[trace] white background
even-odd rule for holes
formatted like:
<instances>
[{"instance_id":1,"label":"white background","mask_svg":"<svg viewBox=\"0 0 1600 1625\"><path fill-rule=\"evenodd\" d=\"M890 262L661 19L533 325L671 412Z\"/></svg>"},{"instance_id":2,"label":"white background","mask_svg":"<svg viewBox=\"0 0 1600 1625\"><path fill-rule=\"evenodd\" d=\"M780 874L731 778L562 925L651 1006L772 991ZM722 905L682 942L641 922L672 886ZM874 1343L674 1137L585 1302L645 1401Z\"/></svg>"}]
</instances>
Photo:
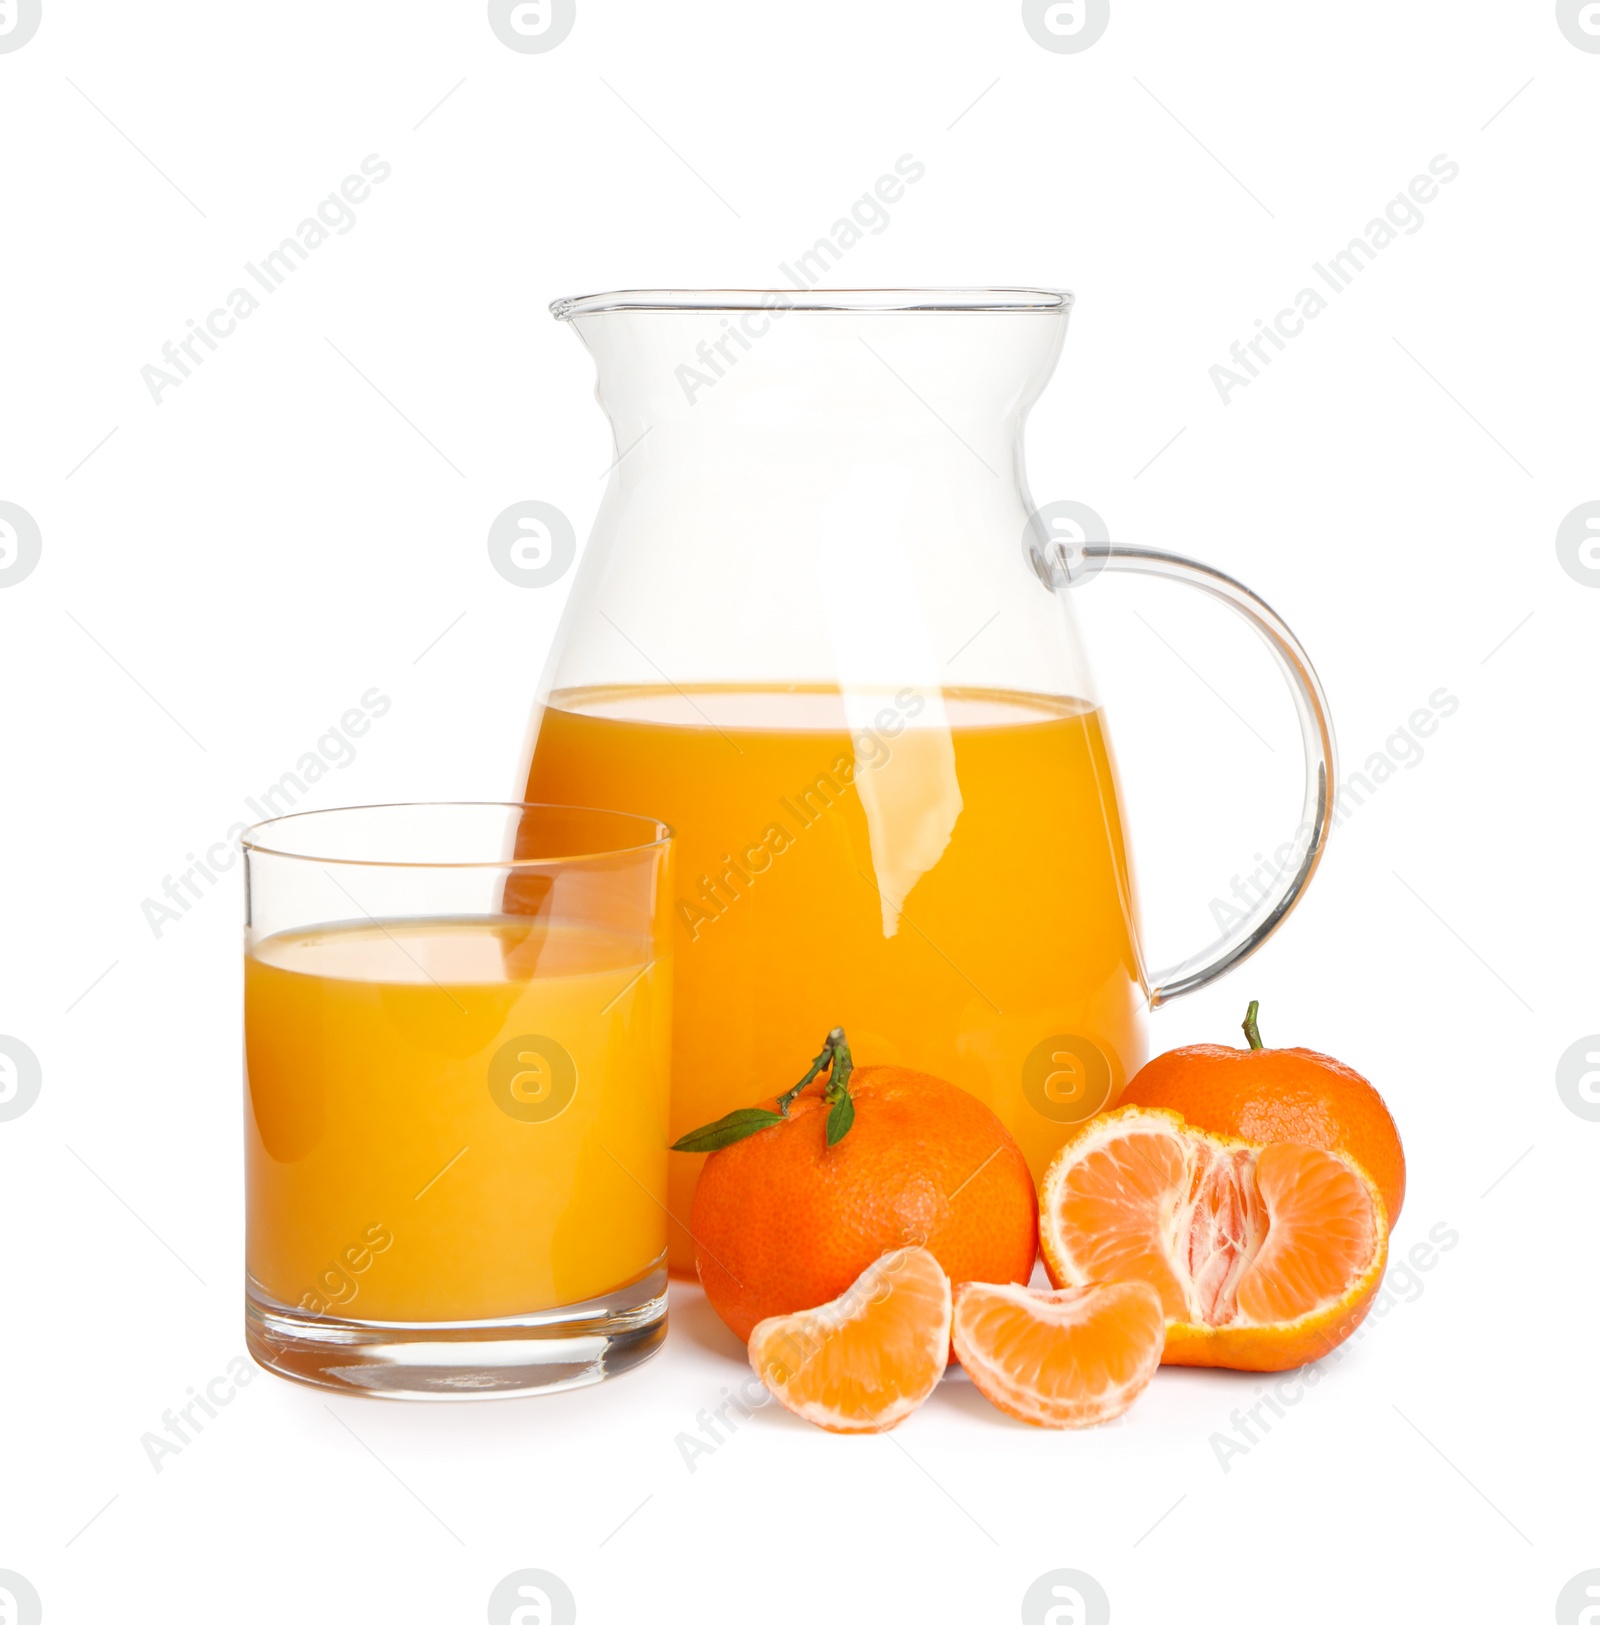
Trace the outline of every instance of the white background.
<instances>
[{"instance_id":1,"label":"white background","mask_svg":"<svg viewBox=\"0 0 1600 1625\"><path fill-rule=\"evenodd\" d=\"M39 523L42 562L0 597L0 1028L40 1057L42 1096L0 1131L0 1566L27 1576L50 1619L482 1621L492 1586L521 1566L559 1573L586 1620L1016 1620L1023 1592L1047 1568L1093 1574L1118 1621L1547 1619L1569 1578L1600 1563L1593 1193L1600 1133L1557 1097L1558 1057L1600 1024L1593 937L1596 593L1562 572L1554 533L1568 511L1596 498L1598 56L1567 42L1549 5L1117 1L1104 38L1077 55L1041 49L1011 5L828 0L802 7L580 0L571 37L546 55L504 47L476 5L45 4L38 36L0 61L0 489ZM1391 1281L1388 1311L1253 1448L1218 1461L1256 1378L1165 1370L1122 1424L1083 1435L1024 1430L954 1380L892 1437L834 1439L767 1407L689 1471L680 1441L745 1368L695 1290L677 1287L666 1352L616 1384L552 1399L433 1408L333 1400L262 1374L157 1474L140 1437L242 1351L238 871L156 938L140 908L375 685L394 705L317 792L324 803L511 794L527 705L571 580L525 592L490 569L486 528L513 501L553 502L585 536L612 452L584 351L544 310L552 297L620 286L766 286L907 152L928 168L834 285L1065 284L1079 297L1061 368L1028 433L1033 494L1090 503L1118 538L1187 550L1249 581L1295 625L1329 689L1348 774L1444 687L1460 707L1340 830L1304 907L1246 971L1152 1017L1152 1047L1234 1038L1246 998L1260 997L1267 1041L1332 1051L1379 1084L1403 1128L1412 1179L1395 1258L1442 1225L1460 1240L1428 1270ZM1154 961L1178 959L1210 934L1208 903L1298 818L1298 751L1283 685L1243 627L1152 585L1102 578L1079 601L1121 755ZM394 170L337 235L157 407L139 375L373 152ZM1207 375L1441 152L1461 173L1271 367L1224 406Z\"/></svg>"}]
</instances>

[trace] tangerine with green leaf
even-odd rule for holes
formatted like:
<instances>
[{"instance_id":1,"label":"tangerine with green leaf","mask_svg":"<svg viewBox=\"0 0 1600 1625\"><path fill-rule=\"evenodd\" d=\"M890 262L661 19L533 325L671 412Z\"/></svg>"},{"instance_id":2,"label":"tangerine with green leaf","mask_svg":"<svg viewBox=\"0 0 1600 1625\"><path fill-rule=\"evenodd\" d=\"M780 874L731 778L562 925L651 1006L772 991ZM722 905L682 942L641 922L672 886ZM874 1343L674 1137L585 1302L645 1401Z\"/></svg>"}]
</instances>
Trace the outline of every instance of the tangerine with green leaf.
<instances>
[{"instance_id":1,"label":"tangerine with green leaf","mask_svg":"<svg viewBox=\"0 0 1600 1625\"><path fill-rule=\"evenodd\" d=\"M854 1067L842 1029L835 1028L802 1080L775 1101L738 1111L681 1139L673 1149L709 1152L690 1211L698 1274L713 1308L742 1342L762 1319L809 1310L835 1299L886 1252L908 1246L928 1249L956 1287L965 1281L1027 1282L1037 1247L1037 1200L1025 1156L995 1114L972 1094L936 1077L893 1066Z\"/></svg>"}]
</instances>

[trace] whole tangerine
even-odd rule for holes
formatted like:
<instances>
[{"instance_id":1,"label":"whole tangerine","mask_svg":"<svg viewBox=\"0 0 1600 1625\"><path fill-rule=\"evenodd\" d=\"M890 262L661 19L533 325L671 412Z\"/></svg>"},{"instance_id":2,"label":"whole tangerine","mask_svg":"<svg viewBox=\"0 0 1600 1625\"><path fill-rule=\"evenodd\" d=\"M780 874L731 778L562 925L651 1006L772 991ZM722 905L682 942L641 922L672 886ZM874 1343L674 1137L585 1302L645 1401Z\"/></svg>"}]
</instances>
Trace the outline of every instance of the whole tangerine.
<instances>
[{"instance_id":1,"label":"whole tangerine","mask_svg":"<svg viewBox=\"0 0 1600 1625\"><path fill-rule=\"evenodd\" d=\"M813 1309L840 1296L877 1260L892 1249L921 1246L932 1253L955 1287L966 1281L1025 1283L1033 1270L1038 1234L1037 1198L1025 1156L995 1114L975 1096L939 1078L894 1066L853 1067L842 1030L835 1027L805 1078L785 1095L755 1108L745 1108L680 1140L674 1150L709 1150L690 1211L697 1270L709 1302L742 1342L762 1319ZM827 1082L813 1089L813 1079L831 1067Z\"/></svg>"},{"instance_id":2,"label":"whole tangerine","mask_svg":"<svg viewBox=\"0 0 1600 1625\"><path fill-rule=\"evenodd\" d=\"M1249 1049L1204 1043L1175 1049L1154 1058L1127 1084L1117 1104L1173 1109L1194 1127L1263 1144L1284 1143L1306 1145L1347 1154L1367 1173L1382 1195L1390 1228L1399 1217L1405 1194L1406 1164L1398 1129L1381 1095L1366 1078L1333 1057L1304 1048L1272 1049L1264 1046L1257 1026L1258 1000L1250 1002L1243 1026Z\"/></svg>"}]
</instances>

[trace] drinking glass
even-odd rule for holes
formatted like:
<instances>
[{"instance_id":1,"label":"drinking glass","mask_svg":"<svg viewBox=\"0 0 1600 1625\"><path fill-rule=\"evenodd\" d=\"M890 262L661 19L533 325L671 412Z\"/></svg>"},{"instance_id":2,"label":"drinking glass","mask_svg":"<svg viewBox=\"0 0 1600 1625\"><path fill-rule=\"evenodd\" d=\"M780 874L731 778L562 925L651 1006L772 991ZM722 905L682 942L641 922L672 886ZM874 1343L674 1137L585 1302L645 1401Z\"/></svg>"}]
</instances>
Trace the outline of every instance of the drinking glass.
<instances>
[{"instance_id":1,"label":"drinking glass","mask_svg":"<svg viewBox=\"0 0 1600 1625\"><path fill-rule=\"evenodd\" d=\"M322 1386L388 1396L469 1398L583 1386L630 1367L654 1352L664 1335L671 976L671 830L647 816L529 803L451 803L348 808L278 817L246 831L245 1028L248 1348L268 1369Z\"/></svg>"}]
</instances>

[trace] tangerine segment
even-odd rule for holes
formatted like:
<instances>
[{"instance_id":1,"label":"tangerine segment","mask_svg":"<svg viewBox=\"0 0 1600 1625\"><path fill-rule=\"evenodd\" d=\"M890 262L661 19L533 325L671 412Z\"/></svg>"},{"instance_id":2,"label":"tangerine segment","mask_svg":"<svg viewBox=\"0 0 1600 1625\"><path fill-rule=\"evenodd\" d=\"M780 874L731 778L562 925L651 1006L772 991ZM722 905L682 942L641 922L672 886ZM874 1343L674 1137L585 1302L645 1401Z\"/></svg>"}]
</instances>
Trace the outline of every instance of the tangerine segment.
<instances>
[{"instance_id":1,"label":"tangerine segment","mask_svg":"<svg viewBox=\"0 0 1600 1625\"><path fill-rule=\"evenodd\" d=\"M1052 1236L1071 1251L1059 1268L1046 1263L1055 1284L1113 1280L1143 1280L1157 1291L1168 1318L1182 1318L1187 1302L1183 1283L1159 1238L1174 1231L1180 1193L1189 1183L1189 1159L1184 1140L1158 1120L1148 1132L1136 1129L1091 1139L1075 1158L1060 1153L1047 1172L1043 1195L1052 1223L1040 1229L1047 1246Z\"/></svg>"},{"instance_id":2,"label":"tangerine segment","mask_svg":"<svg viewBox=\"0 0 1600 1625\"><path fill-rule=\"evenodd\" d=\"M1160 1293L1144 1280L1039 1291L1012 1284L967 1283L956 1291L952 1336L957 1357L976 1387L998 1408L1021 1421L1043 1427L1070 1428L1091 1426L1122 1414L1149 1382L1161 1361L1166 1325Z\"/></svg>"},{"instance_id":3,"label":"tangerine segment","mask_svg":"<svg viewBox=\"0 0 1600 1625\"><path fill-rule=\"evenodd\" d=\"M934 1255L925 1248L907 1247L883 1254L840 1296L818 1308L759 1321L752 1332L748 1349L751 1366L780 1404L826 1430L843 1433L878 1432L894 1427L929 1397L945 1371L951 1340L952 1294L950 1282Z\"/></svg>"},{"instance_id":4,"label":"tangerine segment","mask_svg":"<svg viewBox=\"0 0 1600 1625\"><path fill-rule=\"evenodd\" d=\"M1254 1173L1271 1222L1266 1240L1238 1291L1239 1318L1259 1324L1296 1320L1341 1295L1364 1270L1377 1250L1377 1219L1365 1183L1353 1169L1322 1150L1299 1145L1273 1144L1260 1150Z\"/></svg>"},{"instance_id":5,"label":"tangerine segment","mask_svg":"<svg viewBox=\"0 0 1600 1625\"><path fill-rule=\"evenodd\" d=\"M1192 1128L1172 1111L1129 1106L1090 1119L1065 1145L1046 1174L1041 1201L1041 1240L1048 1274L1056 1286L1120 1280L1145 1282L1158 1288L1167 1322L1166 1362L1268 1370L1288 1368L1325 1353L1351 1333L1364 1316L1386 1260L1387 1226L1382 1200L1370 1178L1344 1153L1291 1144L1261 1145Z\"/></svg>"}]
</instances>

